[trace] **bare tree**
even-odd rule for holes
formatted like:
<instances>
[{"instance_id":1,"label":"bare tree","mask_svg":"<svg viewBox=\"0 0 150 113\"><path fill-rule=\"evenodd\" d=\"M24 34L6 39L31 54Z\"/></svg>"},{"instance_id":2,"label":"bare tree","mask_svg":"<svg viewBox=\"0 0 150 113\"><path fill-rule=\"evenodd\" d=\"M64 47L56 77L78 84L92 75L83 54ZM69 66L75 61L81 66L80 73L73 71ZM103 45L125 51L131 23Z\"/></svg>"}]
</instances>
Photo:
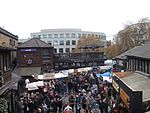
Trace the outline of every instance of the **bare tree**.
<instances>
[{"instance_id":1,"label":"bare tree","mask_svg":"<svg viewBox=\"0 0 150 113\"><path fill-rule=\"evenodd\" d=\"M101 37L90 35L86 36L79 37L81 38L78 40L78 43L75 49L75 52L97 52L104 51L101 47L105 46L104 45L100 38ZM90 47L91 45L91 49Z\"/></svg>"},{"instance_id":2,"label":"bare tree","mask_svg":"<svg viewBox=\"0 0 150 113\"><path fill-rule=\"evenodd\" d=\"M109 58L113 58L121 53L120 46L121 45L115 44L114 44L110 46L106 49L106 56Z\"/></svg>"},{"instance_id":3,"label":"bare tree","mask_svg":"<svg viewBox=\"0 0 150 113\"><path fill-rule=\"evenodd\" d=\"M149 18L142 18L142 19L138 21L139 22L135 24L131 24L131 22L125 25L124 29L118 32L118 33L115 38L115 44L111 46L108 48L107 49L106 54L107 56L112 58L136 46L138 46L146 42L150 41L150 22Z\"/></svg>"},{"instance_id":4,"label":"bare tree","mask_svg":"<svg viewBox=\"0 0 150 113\"><path fill-rule=\"evenodd\" d=\"M120 50L121 48L122 52L126 51L134 47L134 46L138 46L150 40L150 20L148 18L144 18L140 20L139 19L138 23L130 25L126 25L124 29L119 32L118 33L116 39L117 37L116 42L116 43L120 45L121 46Z\"/></svg>"}]
</instances>

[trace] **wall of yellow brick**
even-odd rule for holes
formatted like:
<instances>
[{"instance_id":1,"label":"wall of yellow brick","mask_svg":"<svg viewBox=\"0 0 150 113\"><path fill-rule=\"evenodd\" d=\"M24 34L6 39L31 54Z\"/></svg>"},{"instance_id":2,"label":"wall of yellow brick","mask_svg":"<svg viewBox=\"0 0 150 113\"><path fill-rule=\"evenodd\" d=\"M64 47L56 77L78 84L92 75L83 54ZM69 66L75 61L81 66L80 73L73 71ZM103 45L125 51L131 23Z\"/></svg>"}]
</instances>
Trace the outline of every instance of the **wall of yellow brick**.
<instances>
[{"instance_id":1,"label":"wall of yellow brick","mask_svg":"<svg viewBox=\"0 0 150 113\"><path fill-rule=\"evenodd\" d=\"M12 45L10 45L10 39L12 39L14 42L15 40L15 46L13 48L16 46L17 46L17 40L13 39L9 37L0 33L0 46L7 47L11 47L12 49ZM3 44L4 43L6 44Z\"/></svg>"}]
</instances>

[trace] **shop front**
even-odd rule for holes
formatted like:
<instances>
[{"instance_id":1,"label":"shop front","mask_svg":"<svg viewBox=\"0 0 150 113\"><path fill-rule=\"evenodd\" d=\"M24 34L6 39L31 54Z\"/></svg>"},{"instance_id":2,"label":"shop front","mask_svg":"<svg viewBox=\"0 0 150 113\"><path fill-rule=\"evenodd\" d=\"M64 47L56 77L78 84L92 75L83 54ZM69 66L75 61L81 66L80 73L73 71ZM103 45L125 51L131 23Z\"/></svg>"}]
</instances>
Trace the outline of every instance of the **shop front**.
<instances>
[{"instance_id":1,"label":"shop front","mask_svg":"<svg viewBox=\"0 0 150 113\"><path fill-rule=\"evenodd\" d=\"M12 80L8 82L2 87L0 89L0 113L2 112L3 113L16 113L16 104L15 102L18 98L18 86L19 88L18 84L19 85L18 83L21 78L21 77L13 73L12 74Z\"/></svg>"},{"instance_id":2,"label":"shop front","mask_svg":"<svg viewBox=\"0 0 150 113\"><path fill-rule=\"evenodd\" d=\"M137 74L138 73L132 73L134 74L129 73L131 74L123 77L120 77L116 75L113 76L113 86L116 91L117 92L118 92L120 100L119 98L119 104L123 106L120 106L123 108L125 113L143 113L142 98L143 97L142 92L142 88L141 90L137 89L138 85L137 79L138 81L139 77Z\"/></svg>"}]
</instances>

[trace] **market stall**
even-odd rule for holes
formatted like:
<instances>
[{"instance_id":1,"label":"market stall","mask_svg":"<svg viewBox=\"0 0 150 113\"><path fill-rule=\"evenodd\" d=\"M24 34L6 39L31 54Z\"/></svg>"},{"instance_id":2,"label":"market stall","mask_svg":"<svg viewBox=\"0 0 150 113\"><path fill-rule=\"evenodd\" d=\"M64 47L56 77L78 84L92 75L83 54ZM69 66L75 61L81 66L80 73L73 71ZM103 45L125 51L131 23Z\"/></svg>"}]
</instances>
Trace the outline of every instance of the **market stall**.
<instances>
[{"instance_id":1,"label":"market stall","mask_svg":"<svg viewBox=\"0 0 150 113\"><path fill-rule=\"evenodd\" d=\"M137 71L138 72L133 73L129 73L129 74L125 76L119 77L117 75L113 76L113 86L119 94L120 99L123 104L129 112L134 113L143 113L149 110L147 108L149 104L150 106L150 79L148 77L144 76L144 74Z\"/></svg>"}]
</instances>

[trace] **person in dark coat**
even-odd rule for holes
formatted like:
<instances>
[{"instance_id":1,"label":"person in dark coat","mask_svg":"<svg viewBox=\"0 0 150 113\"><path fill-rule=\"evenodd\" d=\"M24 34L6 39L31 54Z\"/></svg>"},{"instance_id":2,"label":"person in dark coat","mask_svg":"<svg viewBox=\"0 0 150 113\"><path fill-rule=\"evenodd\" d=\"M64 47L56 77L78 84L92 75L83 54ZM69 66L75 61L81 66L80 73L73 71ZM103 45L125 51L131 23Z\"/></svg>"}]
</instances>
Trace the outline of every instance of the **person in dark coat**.
<instances>
[{"instance_id":1,"label":"person in dark coat","mask_svg":"<svg viewBox=\"0 0 150 113\"><path fill-rule=\"evenodd\" d=\"M29 113L34 113L32 112L36 109L35 105L34 105L32 100L29 100L28 106L29 108Z\"/></svg>"},{"instance_id":2,"label":"person in dark coat","mask_svg":"<svg viewBox=\"0 0 150 113\"><path fill-rule=\"evenodd\" d=\"M56 98L54 98L51 103L51 107L53 108L53 113L57 113L57 103Z\"/></svg>"},{"instance_id":3,"label":"person in dark coat","mask_svg":"<svg viewBox=\"0 0 150 113\"><path fill-rule=\"evenodd\" d=\"M17 102L17 113L24 113L24 110L23 99L19 99Z\"/></svg>"},{"instance_id":4,"label":"person in dark coat","mask_svg":"<svg viewBox=\"0 0 150 113\"><path fill-rule=\"evenodd\" d=\"M57 105L59 109L59 113L61 113L62 107L62 97L61 96L57 94L56 96L57 104Z\"/></svg>"}]
</instances>

